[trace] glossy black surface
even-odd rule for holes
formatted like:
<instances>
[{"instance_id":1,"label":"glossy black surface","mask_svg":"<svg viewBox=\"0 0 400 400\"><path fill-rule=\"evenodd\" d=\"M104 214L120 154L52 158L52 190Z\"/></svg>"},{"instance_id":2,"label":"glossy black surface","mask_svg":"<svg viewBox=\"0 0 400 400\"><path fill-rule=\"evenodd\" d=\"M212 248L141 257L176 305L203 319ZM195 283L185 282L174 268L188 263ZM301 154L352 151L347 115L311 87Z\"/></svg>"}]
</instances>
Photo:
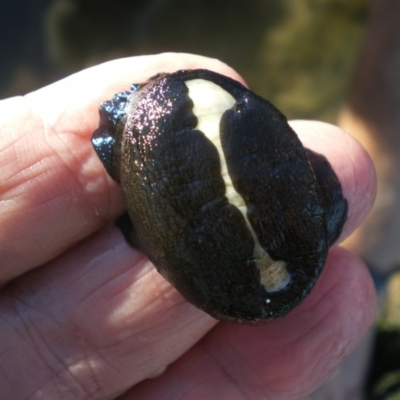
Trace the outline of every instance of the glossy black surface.
<instances>
[{"instance_id":1,"label":"glossy black surface","mask_svg":"<svg viewBox=\"0 0 400 400\"><path fill-rule=\"evenodd\" d=\"M304 148L282 114L273 105L230 78L205 70L193 70L159 75L140 85L135 85L132 92L117 94L112 101L103 103L100 109L101 123L92 140L95 149L110 175L121 184L127 207L134 228L130 240L148 255L160 273L176 287L189 301L218 319L248 323L261 323L284 315L296 306L311 290L323 268L329 246L339 236L347 215L347 202L343 198L339 181L325 158ZM234 106L223 114L220 124L221 142L230 175L235 188L246 202L248 218L262 246L274 260L284 260L290 275L290 282L284 289L268 293L260 282L260 273L254 261L254 241L241 212L225 198L225 182L221 175L221 162L215 145L200 131L196 129L197 121L185 82L192 79L202 79L212 81L230 93L236 101Z\"/></svg>"}]
</instances>

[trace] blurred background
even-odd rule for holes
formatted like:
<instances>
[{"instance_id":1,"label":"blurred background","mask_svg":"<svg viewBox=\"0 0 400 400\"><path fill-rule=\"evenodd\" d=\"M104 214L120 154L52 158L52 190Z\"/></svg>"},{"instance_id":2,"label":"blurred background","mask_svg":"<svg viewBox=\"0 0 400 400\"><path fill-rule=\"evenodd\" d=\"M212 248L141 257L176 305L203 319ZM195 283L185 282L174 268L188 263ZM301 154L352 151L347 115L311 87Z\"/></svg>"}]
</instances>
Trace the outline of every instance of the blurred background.
<instances>
[{"instance_id":1,"label":"blurred background","mask_svg":"<svg viewBox=\"0 0 400 400\"><path fill-rule=\"evenodd\" d=\"M376 207L366 222L346 244L348 248L359 253L369 266L379 291L381 307L376 325L361 345L327 384L312 395L311 399L400 399L400 276L398 272L400 247L400 119L400 0L125 0L115 0L111 3L92 0L2 0L2 11L0 15L0 99L27 93L90 66L115 58L171 51L196 53L221 59L239 72L255 92L273 102L288 118L316 119L340 125L361 141L370 153L377 167L379 183Z\"/></svg>"},{"instance_id":2,"label":"blurred background","mask_svg":"<svg viewBox=\"0 0 400 400\"><path fill-rule=\"evenodd\" d=\"M239 71L254 91L271 100L291 118L317 118L334 122L346 96L350 76L367 21L368 4L366 0L300 0L295 1L267 0L115 0L111 3L92 0L2 0L0 44L3 56L0 66L0 94L2 98L31 91L84 68L114 58L171 51L191 52L221 59Z\"/></svg>"}]
</instances>

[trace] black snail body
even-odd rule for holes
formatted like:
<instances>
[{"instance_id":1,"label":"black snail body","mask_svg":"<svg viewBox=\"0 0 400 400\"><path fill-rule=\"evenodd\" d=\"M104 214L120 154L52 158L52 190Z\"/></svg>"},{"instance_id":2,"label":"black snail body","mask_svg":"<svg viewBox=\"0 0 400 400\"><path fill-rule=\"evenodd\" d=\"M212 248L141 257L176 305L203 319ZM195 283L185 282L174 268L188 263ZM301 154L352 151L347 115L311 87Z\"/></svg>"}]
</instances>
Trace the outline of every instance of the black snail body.
<instances>
[{"instance_id":1,"label":"black snail body","mask_svg":"<svg viewBox=\"0 0 400 400\"><path fill-rule=\"evenodd\" d=\"M141 84L133 85L131 91L120 93L100 107L101 122L92 139L94 147L111 177L120 183L133 227L131 242L146 253L159 272L178 289L187 300L217 319L246 323L258 324L283 316L300 303L311 290L323 268L329 247L339 236L347 216L347 206L337 177L324 157L304 148L284 116L271 104L232 79L207 70L184 70L169 74L160 74Z\"/></svg>"}]
</instances>

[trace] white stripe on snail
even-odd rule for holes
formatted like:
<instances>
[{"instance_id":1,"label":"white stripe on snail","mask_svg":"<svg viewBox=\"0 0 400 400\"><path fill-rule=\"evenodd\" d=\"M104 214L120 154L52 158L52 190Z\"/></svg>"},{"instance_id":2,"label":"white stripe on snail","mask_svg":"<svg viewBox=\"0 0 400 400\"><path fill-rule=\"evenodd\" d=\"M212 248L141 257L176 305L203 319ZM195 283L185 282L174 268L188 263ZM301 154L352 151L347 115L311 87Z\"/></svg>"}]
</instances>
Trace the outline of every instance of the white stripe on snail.
<instances>
[{"instance_id":1,"label":"white stripe on snail","mask_svg":"<svg viewBox=\"0 0 400 400\"><path fill-rule=\"evenodd\" d=\"M218 151L221 162L221 173L225 183L226 191L226 196L229 202L240 210L244 217L248 228L252 234L255 245L254 252L255 261L260 270L261 280L262 284L268 292L274 292L282 289L290 282L290 276L286 268L284 261L273 261L268 254L261 246L257 236L247 218L247 208L243 198L234 188L227 169L227 166L220 139L219 123L223 113L235 104L235 99L227 92L219 86L212 82L200 79L190 80L185 82L189 92L189 96L192 100L194 104L193 112L198 120L197 129L203 132L206 136L215 146Z\"/></svg>"}]
</instances>

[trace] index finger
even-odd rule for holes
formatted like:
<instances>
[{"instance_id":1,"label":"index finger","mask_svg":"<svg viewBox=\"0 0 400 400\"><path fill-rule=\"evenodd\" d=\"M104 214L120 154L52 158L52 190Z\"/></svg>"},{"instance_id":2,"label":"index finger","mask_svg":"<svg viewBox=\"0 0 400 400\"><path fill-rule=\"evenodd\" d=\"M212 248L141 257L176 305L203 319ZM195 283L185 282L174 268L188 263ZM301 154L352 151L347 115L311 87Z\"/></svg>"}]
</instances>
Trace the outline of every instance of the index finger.
<instances>
[{"instance_id":1,"label":"index finger","mask_svg":"<svg viewBox=\"0 0 400 400\"><path fill-rule=\"evenodd\" d=\"M115 92L126 90L133 83L143 81L162 71L169 72L185 68L204 68L211 69L238 80L242 80L232 69L217 60L186 54L164 54L156 56L143 56L112 61L83 71L42 89L23 97L14 98L0 102L0 171L2 178L0 185L0 261L0 282L4 282L54 258L80 240L97 230L107 222L117 217L124 210L119 190L106 174L92 148L90 140L91 134L98 124L98 108L101 102L110 98Z\"/></svg>"}]
</instances>

